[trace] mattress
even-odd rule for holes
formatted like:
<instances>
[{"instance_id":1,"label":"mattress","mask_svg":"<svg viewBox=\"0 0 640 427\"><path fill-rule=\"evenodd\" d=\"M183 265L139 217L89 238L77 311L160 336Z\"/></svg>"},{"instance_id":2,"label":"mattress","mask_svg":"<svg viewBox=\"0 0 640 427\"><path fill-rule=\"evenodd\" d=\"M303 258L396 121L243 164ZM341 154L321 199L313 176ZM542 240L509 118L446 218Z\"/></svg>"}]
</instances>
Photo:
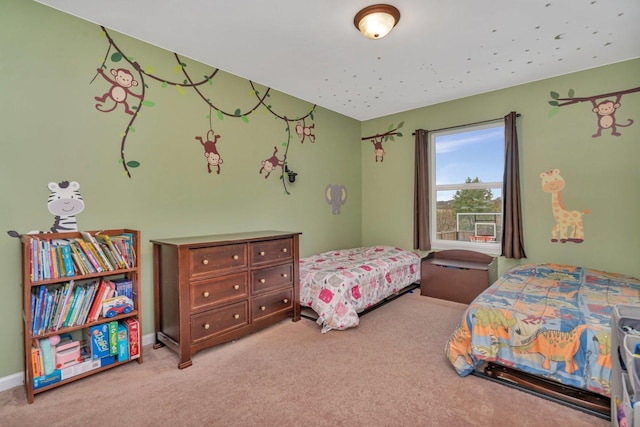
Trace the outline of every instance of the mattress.
<instances>
[{"instance_id":1,"label":"mattress","mask_svg":"<svg viewBox=\"0 0 640 427\"><path fill-rule=\"evenodd\" d=\"M302 307L311 307L318 315L317 322L321 325L323 334L333 329L342 330L357 326L359 322L358 313L376 304L420 279L420 255L392 246L372 246L326 252L300 259L300 303Z\"/></svg>"}]
</instances>

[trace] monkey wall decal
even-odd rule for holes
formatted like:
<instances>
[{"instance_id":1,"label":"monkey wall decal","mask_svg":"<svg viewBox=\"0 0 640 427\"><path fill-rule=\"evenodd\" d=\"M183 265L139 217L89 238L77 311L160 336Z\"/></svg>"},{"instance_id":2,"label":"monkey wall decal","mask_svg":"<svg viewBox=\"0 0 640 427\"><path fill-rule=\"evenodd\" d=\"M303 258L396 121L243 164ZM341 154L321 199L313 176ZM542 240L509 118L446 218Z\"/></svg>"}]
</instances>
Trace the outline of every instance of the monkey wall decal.
<instances>
[{"instance_id":1,"label":"monkey wall decal","mask_svg":"<svg viewBox=\"0 0 640 427\"><path fill-rule=\"evenodd\" d=\"M386 153L382 145L384 141L385 142L389 141L395 141L395 137L402 137L403 135L400 130L404 124L404 120L395 127L393 123L389 126L387 131L383 133L378 133L374 135L366 136L361 138L362 141L369 141L373 144L375 159L376 162L381 161L379 162L384 162L384 156Z\"/></svg>"},{"instance_id":2,"label":"monkey wall decal","mask_svg":"<svg viewBox=\"0 0 640 427\"><path fill-rule=\"evenodd\" d=\"M373 142L376 163L379 159L381 163L382 162L384 161L384 156L385 152L382 146L383 138L384 137L379 137L379 139L372 138L371 140L372 144Z\"/></svg>"},{"instance_id":3,"label":"monkey wall decal","mask_svg":"<svg viewBox=\"0 0 640 427\"><path fill-rule=\"evenodd\" d=\"M568 93L566 97L561 97L558 92L552 91L550 93L551 100L547 102L553 107L548 113L548 117L554 116L559 110L559 108L578 103L587 102L591 104L591 111L596 114L597 120L597 131L591 137L596 138L602 136L603 130L611 129L611 136L622 136L618 128L631 126L635 121L629 117L626 123L617 123L615 115L621 106L621 99L623 95L640 92L640 87L636 87L629 89L592 96L582 97L576 97L573 89L569 89Z\"/></svg>"},{"instance_id":4,"label":"monkey wall decal","mask_svg":"<svg viewBox=\"0 0 640 427\"><path fill-rule=\"evenodd\" d=\"M593 138L601 136L602 130L607 129L611 129L611 135L616 136L622 136L617 130L617 127L626 127L630 126L635 122L631 119L627 119L627 124L622 124L616 123L615 113L621 106L620 100L623 95L619 94L616 97L615 101L608 99L596 103L597 98L592 98L591 101L593 107L592 111L597 114L598 122L598 128L596 133L592 135Z\"/></svg>"},{"instance_id":5,"label":"monkey wall decal","mask_svg":"<svg viewBox=\"0 0 640 427\"><path fill-rule=\"evenodd\" d=\"M142 99L142 95L136 94L129 89L138 85L138 83L131 72L125 68L111 69L110 72L113 77L113 79L108 76L102 68L98 68L97 71L111 86L107 92L101 97L96 96L95 100L100 102L95 107L98 111L105 112L110 112L116 109L119 104L123 105L127 114L134 115L134 111L130 110L127 100L128 94L137 98ZM115 104L109 109L102 109L102 108L109 97Z\"/></svg>"},{"instance_id":6,"label":"monkey wall decal","mask_svg":"<svg viewBox=\"0 0 640 427\"><path fill-rule=\"evenodd\" d=\"M207 165L208 173L212 173L212 166L217 167L216 174L220 174L221 169L220 165L224 162L220 155L216 147L217 142L221 135L215 135L215 132L213 130L209 130L206 135L207 140L203 142L203 137L197 136L194 138L199 141L204 148L204 154L207 160ZM213 140L211 140L211 135L213 135Z\"/></svg>"},{"instance_id":7,"label":"monkey wall decal","mask_svg":"<svg viewBox=\"0 0 640 427\"><path fill-rule=\"evenodd\" d=\"M280 167L284 166L284 161L279 159L276 155L278 151L277 146L274 146L274 150L273 155L269 158L261 162L262 166L258 174L262 174L263 170L267 172L264 179L267 179L272 171L277 167L280 166Z\"/></svg>"},{"instance_id":8,"label":"monkey wall decal","mask_svg":"<svg viewBox=\"0 0 640 427\"><path fill-rule=\"evenodd\" d=\"M309 138L312 143L315 143L315 135L310 131L315 127L315 123L309 126L306 126L304 118L297 123L295 129L296 133L301 139L301 143L304 143L305 138Z\"/></svg>"}]
</instances>

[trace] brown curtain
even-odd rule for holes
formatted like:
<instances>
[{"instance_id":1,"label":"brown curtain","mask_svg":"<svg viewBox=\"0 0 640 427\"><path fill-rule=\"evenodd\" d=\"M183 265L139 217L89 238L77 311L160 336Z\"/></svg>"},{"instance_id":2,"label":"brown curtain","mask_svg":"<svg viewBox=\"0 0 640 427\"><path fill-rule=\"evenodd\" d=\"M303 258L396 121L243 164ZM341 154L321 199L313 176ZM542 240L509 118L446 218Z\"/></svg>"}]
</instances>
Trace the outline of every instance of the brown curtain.
<instances>
[{"instance_id":1,"label":"brown curtain","mask_svg":"<svg viewBox=\"0 0 640 427\"><path fill-rule=\"evenodd\" d=\"M429 229L429 195L430 191L429 178L428 149L428 131L424 130L415 130L415 174L414 197L414 249L425 251L431 250L431 245Z\"/></svg>"},{"instance_id":2,"label":"brown curtain","mask_svg":"<svg viewBox=\"0 0 640 427\"><path fill-rule=\"evenodd\" d=\"M518 141L516 127L516 119L517 115L514 111L504 117L505 121L505 158L503 182L503 217L502 240L502 248L501 255L507 258L518 259L526 258L522 228L521 202L520 197L519 168Z\"/></svg>"}]
</instances>

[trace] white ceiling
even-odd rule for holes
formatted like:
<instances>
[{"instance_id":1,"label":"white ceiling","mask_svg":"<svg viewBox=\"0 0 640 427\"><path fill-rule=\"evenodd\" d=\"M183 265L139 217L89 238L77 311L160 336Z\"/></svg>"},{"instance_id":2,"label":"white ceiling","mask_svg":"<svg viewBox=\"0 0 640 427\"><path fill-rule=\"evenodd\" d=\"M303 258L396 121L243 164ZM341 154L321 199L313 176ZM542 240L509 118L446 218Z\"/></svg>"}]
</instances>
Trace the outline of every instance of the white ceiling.
<instances>
[{"instance_id":1,"label":"white ceiling","mask_svg":"<svg viewBox=\"0 0 640 427\"><path fill-rule=\"evenodd\" d=\"M362 8L376 2L361 0L134 0L35 0L41 3L274 89L359 120L365 120L546 78L640 57L640 0L388 0L402 12L398 25L386 38L371 41L361 35L353 25L353 17Z\"/></svg>"}]
</instances>

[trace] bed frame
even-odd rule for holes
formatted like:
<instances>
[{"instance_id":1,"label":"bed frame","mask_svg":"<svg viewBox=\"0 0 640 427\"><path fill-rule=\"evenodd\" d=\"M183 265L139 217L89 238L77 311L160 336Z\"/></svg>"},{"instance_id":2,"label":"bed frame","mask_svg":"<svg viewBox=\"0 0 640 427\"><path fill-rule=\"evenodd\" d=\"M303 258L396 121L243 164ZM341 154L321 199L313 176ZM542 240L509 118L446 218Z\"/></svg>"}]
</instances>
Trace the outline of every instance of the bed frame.
<instances>
[{"instance_id":1,"label":"bed frame","mask_svg":"<svg viewBox=\"0 0 640 427\"><path fill-rule=\"evenodd\" d=\"M540 377L535 376L519 370L511 368L492 362L485 362L472 372L473 375L499 383L573 408L609 421L611 404L610 398L593 392L566 385Z\"/></svg>"},{"instance_id":2,"label":"bed frame","mask_svg":"<svg viewBox=\"0 0 640 427\"><path fill-rule=\"evenodd\" d=\"M412 291L420 287L420 281L417 281L378 302L359 313L358 312L358 316L361 317L370 312L408 293L412 293ZM300 306L301 317L304 318L315 321L318 319L318 315L312 308L304 306Z\"/></svg>"}]
</instances>

